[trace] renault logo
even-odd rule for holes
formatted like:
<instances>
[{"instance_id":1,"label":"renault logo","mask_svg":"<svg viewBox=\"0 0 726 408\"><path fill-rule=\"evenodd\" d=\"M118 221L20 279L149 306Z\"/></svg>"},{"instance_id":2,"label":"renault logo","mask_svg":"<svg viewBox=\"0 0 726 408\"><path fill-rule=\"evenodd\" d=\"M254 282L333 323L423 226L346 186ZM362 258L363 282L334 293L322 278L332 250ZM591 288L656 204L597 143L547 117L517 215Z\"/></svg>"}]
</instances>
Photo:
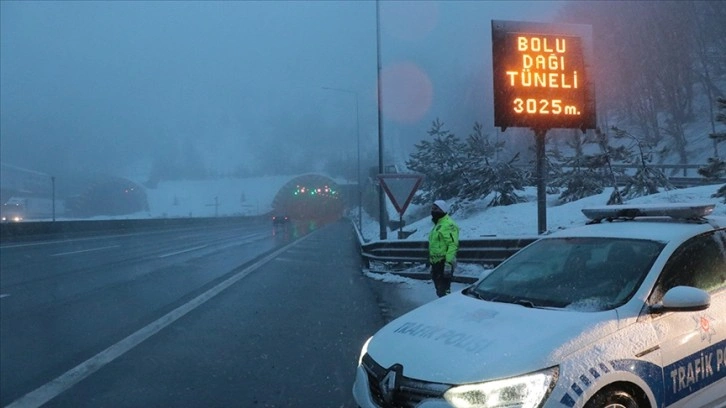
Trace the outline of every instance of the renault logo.
<instances>
[{"instance_id":1,"label":"renault logo","mask_svg":"<svg viewBox=\"0 0 726 408\"><path fill-rule=\"evenodd\" d=\"M390 367L387 373L379 383L379 385L383 400L387 403L391 403L397 390L399 386L399 379L401 376L403 367L399 364L395 364Z\"/></svg>"}]
</instances>

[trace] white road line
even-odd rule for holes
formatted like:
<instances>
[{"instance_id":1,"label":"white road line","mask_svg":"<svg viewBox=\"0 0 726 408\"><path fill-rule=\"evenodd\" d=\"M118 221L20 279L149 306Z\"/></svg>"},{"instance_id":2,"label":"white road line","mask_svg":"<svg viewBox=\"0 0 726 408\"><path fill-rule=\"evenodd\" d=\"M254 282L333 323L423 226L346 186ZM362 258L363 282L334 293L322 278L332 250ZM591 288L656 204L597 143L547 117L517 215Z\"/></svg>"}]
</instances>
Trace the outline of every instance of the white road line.
<instances>
[{"instance_id":1,"label":"white road line","mask_svg":"<svg viewBox=\"0 0 726 408\"><path fill-rule=\"evenodd\" d=\"M238 242L233 242L216 248L219 250L251 243L258 241L266 237L268 235L264 234L255 234L243 240Z\"/></svg>"},{"instance_id":2,"label":"white road line","mask_svg":"<svg viewBox=\"0 0 726 408\"><path fill-rule=\"evenodd\" d=\"M96 248L81 250L68 252L52 254L49 256L61 256L75 254L96 251L120 247L120 245L112 245L114 246L109 246Z\"/></svg>"},{"instance_id":3,"label":"white road line","mask_svg":"<svg viewBox=\"0 0 726 408\"><path fill-rule=\"evenodd\" d=\"M295 259L289 258L281 257L274 260L277 262L294 262L296 263L301 261L299 259Z\"/></svg>"},{"instance_id":4,"label":"white road line","mask_svg":"<svg viewBox=\"0 0 726 408\"><path fill-rule=\"evenodd\" d=\"M130 237L147 234L149 233L131 233L129 234L123 234L107 235L92 237L83 238L67 239L46 241L40 242L36 242L16 244L12 244L0 245L0 249L20 248L27 247L56 244L63 243L76 242L80 242L92 240L96 241L102 239L113 238L126 237Z\"/></svg>"},{"instance_id":5,"label":"white road line","mask_svg":"<svg viewBox=\"0 0 726 408\"><path fill-rule=\"evenodd\" d=\"M200 246L183 250L165 254L163 255L159 255L159 258L164 258L184 253L189 252L208 247L210 245L205 244L205 245Z\"/></svg>"},{"instance_id":6,"label":"white road line","mask_svg":"<svg viewBox=\"0 0 726 408\"><path fill-rule=\"evenodd\" d=\"M296 242L293 242L277 250L237 273L185 304L172 311L122 340L68 371L60 376L9 404L4 408L33 408L41 406L132 349L144 341L217 295L258 268L269 262L290 247L306 239L309 235Z\"/></svg>"},{"instance_id":7,"label":"white road line","mask_svg":"<svg viewBox=\"0 0 726 408\"><path fill-rule=\"evenodd\" d=\"M275 259L275 262L289 262L298 264L309 263L315 263L320 262L314 259L298 258L279 257Z\"/></svg>"},{"instance_id":8,"label":"white road line","mask_svg":"<svg viewBox=\"0 0 726 408\"><path fill-rule=\"evenodd\" d=\"M8 297L11 295L9 294L5 293L7 294L0 294L0 299L3 298Z\"/></svg>"}]
</instances>

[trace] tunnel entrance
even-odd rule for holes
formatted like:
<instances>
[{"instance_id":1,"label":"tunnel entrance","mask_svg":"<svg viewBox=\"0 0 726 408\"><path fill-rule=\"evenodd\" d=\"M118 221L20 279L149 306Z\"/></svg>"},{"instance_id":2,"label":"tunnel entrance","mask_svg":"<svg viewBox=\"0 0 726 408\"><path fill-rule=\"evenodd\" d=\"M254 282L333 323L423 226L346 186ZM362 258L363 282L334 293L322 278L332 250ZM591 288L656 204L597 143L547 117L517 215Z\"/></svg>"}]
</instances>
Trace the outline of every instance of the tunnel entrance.
<instances>
[{"instance_id":1,"label":"tunnel entrance","mask_svg":"<svg viewBox=\"0 0 726 408\"><path fill-rule=\"evenodd\" d=\"M340 187L330 178L319 175L304 175L295 178L288 182L278 191L272 202L273 214L278 215L287 215L293 223L318 225L318 226L339 220L343 215L345 203Z\"/></svg>"}]
</instances>

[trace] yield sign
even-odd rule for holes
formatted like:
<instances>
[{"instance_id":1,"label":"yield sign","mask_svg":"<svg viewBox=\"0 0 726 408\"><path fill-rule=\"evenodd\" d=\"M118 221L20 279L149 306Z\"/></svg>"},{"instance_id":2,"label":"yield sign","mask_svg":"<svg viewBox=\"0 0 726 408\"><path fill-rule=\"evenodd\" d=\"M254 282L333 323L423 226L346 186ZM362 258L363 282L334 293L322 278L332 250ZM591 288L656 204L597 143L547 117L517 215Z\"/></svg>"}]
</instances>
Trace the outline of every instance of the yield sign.
<instances>
[{"instance_id":1,"label":"yield sign","mask_svg":"<svg viewBox=\"0 0 726 408\"><path fill-rule=\"evenodd\" d=\"M401 174L395 173L393 174L379 174L378 177L382 187L398 212L402 216L411 201L423 178L423 175L411 174Z\"/></svg>"}]
</instances>

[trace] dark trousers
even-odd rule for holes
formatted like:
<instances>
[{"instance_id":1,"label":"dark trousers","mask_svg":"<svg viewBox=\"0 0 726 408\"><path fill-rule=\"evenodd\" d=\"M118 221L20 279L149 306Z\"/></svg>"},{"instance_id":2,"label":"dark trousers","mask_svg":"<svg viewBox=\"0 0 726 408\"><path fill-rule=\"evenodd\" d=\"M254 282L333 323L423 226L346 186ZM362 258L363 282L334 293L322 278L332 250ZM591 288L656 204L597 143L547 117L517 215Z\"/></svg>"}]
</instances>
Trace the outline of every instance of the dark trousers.
<instances>
[{"instance_id":1,"label":"dark trousers","mask_svg":"<svg viewBox=\"0 0 726 408\"><path fill-rule=\"evenodd\" d=\"M431 267L431 271L432 279L434 283L436 291L437 296L442 297L450 293L450 290L452 278L451 276L448 277L444 275L445 259L440 261L432 264Z\"/></svg>"}]
</instances>

